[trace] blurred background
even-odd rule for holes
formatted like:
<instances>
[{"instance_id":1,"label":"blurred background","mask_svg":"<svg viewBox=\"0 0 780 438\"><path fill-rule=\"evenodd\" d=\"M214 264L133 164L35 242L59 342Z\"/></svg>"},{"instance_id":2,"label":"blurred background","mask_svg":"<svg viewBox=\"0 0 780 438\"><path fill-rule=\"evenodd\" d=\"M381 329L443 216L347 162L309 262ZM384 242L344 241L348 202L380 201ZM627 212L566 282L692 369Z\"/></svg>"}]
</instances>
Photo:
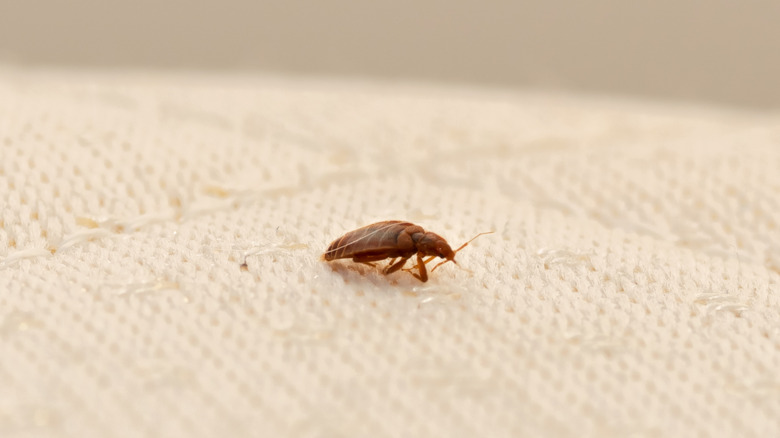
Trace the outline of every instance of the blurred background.
<instances>
[{"instance_id":1,"label":"blurred background","mask_svg":"<svg viewBox=\"0 0 780 438\"><path fill-rule=\"evenodd\" d=\"M673 0L631 3L624 0L558 1L397 0L389 1L332 0L328 1L179 0L74 0L68 1L0 0L0 64L112 69L187 69L317 75L586 92L764 108L780 107L780 2L765 1Z\"/></svg>"}]
</instances>

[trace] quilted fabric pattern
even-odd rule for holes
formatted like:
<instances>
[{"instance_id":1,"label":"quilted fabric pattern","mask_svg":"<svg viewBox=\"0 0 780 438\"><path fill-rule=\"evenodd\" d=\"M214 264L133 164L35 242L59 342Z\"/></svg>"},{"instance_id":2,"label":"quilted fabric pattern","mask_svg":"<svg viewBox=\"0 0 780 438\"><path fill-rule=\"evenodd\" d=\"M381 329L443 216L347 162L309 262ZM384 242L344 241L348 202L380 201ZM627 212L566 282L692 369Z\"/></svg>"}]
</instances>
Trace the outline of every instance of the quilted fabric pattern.
<instances>
[{"instance_id":1,"label":"quilted fabric pattern","mask_svg":"<svg viewBox=\"0 0 780 438\"><path fill-rule=\"evenodd\" d=\"M592 98L326 81L194 75L113 75L4 71L0 76L0 430L3 437L50 436L278 436L282 437L535 436L779 436L780 427L780 119L777 115ZM493 230L458 253L459 266L444 264L423 284L404 271L387 276L368 266L319 259L327 244L345 232L379 220L407 219L443 236L455 247L479 232Z\"/></svg>"}]
</instances>

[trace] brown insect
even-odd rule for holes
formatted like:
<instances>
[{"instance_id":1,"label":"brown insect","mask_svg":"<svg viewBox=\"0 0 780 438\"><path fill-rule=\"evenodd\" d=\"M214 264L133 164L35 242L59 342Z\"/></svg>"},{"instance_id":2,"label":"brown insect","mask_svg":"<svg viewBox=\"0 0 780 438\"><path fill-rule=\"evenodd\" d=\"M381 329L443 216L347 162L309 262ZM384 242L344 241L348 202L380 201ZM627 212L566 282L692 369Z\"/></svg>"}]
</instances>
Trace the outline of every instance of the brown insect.
<instances>
[{"instance_id":1,"label":"brown insect","mask_svg":"<svg viewBox=\"0 0 780 438\"><path fill-rule=\"evenodd\" d=\"M389 264L381 271L386 275L400 270L412 256L417 255L417 262L416 266L419 273L414 273L413 269L405 270L424 283L428 280L426 264L437 257L445 259L434 267L431 272L443 264L450 261L457 264L454 258L457 253L477 237L493 232L480 233L454 251L444 238L434 233L425 231L422 227L408 222L398 221L382 221L349 232L332 242L322 257L326 261L348 258L355 262L367 264L373 267L375 262L390 258ZM429 256L427 260L422 259Z\"/></svg>"}]
</instances>

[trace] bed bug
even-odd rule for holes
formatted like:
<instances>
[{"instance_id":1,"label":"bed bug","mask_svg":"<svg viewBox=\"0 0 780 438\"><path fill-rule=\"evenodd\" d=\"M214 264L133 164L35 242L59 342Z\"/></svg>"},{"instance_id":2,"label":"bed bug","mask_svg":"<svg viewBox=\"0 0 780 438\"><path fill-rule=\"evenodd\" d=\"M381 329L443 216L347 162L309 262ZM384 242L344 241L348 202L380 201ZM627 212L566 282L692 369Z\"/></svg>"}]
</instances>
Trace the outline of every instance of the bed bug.
<instances>
[{"instance_id":1,"label":"bed bug","mask_svg":"<svg viewBox=\"0 0 780 438\"><path fill-rule=\"evenodd\" d=\"M409 272L416 278L423 282L428 281L428 274L426 264L437 257L445 259L434 267L431 272L443 264L451 261L457 265L455 258L456 253L478 237L493 232L480 233L453 251L446 240L433 232L426 231L421 227L410 222L396 221L385 221L376 223L348 232L331 243L322 258L326 261L350 258L355 262L375 266L374 262L386 259L391 259L389 263L382 271L385 275L401 270L408 260L416 254L417 256L416 266L418 273L413 272L414 268L404 270Z\"/></svg>"}]
</instances>

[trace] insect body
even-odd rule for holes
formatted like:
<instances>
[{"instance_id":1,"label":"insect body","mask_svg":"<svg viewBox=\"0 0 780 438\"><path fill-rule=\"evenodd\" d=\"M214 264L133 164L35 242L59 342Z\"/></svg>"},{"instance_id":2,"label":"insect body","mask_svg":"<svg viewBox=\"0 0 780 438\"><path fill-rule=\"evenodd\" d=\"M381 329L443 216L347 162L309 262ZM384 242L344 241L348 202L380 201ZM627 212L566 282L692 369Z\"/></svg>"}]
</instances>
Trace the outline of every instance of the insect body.
<instances>
[{"instance_id":1,"label":"insect body","mask_svg":"<svg viewBox=\"0 0 780 438\"><path fill-rule=\"evenodd\" d=\"M416 265L418 273L411 272L413 276L424 282L428 280L426 264L437 257L446 259L434 267L431 272L441 265L449 261L457 264L454 258L456 253L477 237L485 233L479 234L454 251L444 238L434 233L425 231L422 227L408 222L398 221L383 221L360 228L347 233L330 244L323 256L323 260L330 261L338 259L350 258L354 261L374 266L373 262L390 259L390 263L382 270L385 275L401 270L408 260L416 254L418 259ZM422 259L429 256L427 260Z\"/></svg>"}]
</instances>

